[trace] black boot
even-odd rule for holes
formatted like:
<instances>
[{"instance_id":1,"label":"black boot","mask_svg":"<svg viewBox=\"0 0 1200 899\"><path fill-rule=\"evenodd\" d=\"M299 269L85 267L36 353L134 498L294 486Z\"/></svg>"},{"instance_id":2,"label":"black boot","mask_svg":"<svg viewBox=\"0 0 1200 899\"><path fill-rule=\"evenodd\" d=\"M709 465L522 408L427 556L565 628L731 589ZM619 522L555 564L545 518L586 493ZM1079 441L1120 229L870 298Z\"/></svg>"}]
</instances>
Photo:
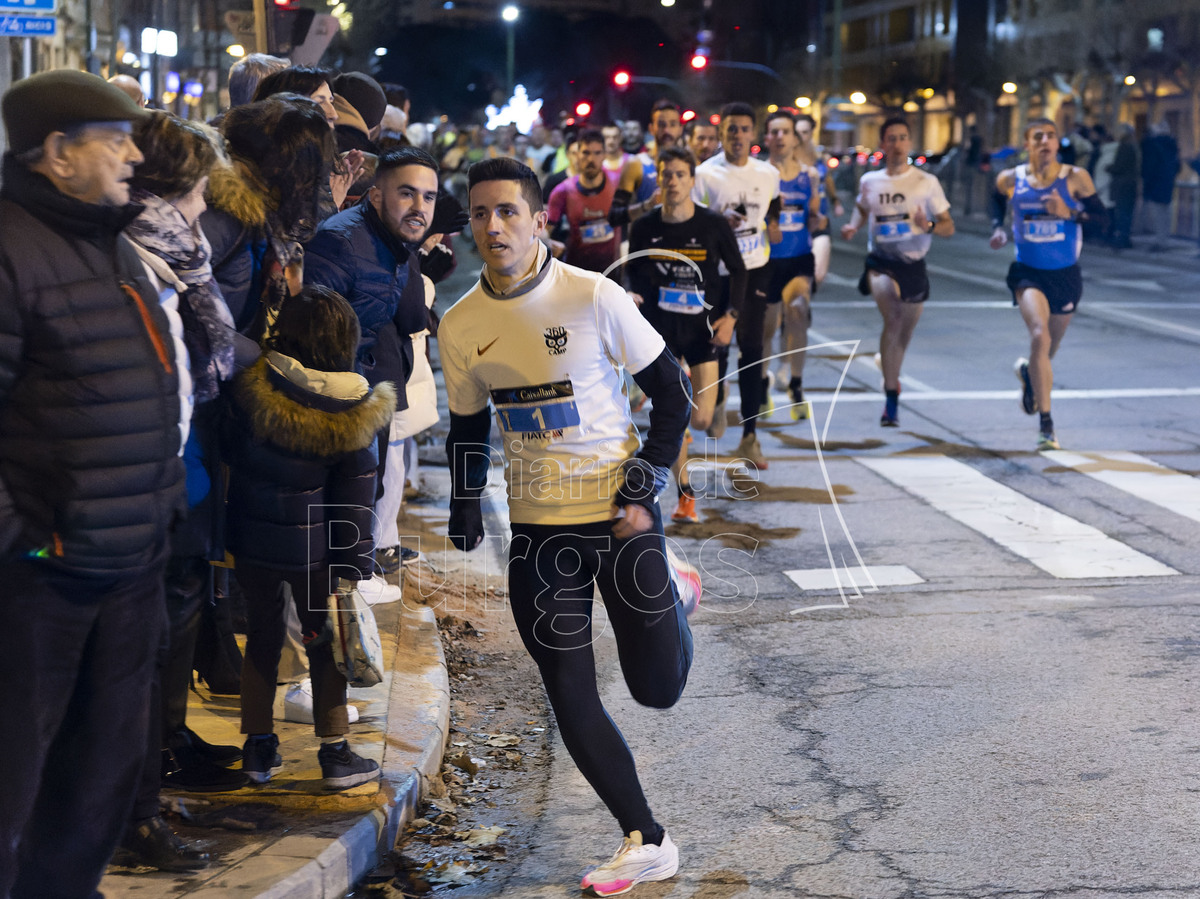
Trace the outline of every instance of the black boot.
<instances>
[{"instance_id":1,"label":"black boot","mask_svg":"<svg viewBox=\"0 0 1200 899\"><path fill-rule=\"evenodd\" d=\"M204 740L188 727L184 726L167 735L166 744L181 765L203 761L219 766L228 767L240 761L243 755L240 746L211 744Z\"/></svg>"},{"instance_id":2,"label":"black boot","mask_svg":"<svg viewBox=\"0 0 1200 899\"><path fill-rule=\"evenodd\" d=\"M207 866L211 860L208 854L183 840L172 830L163 817L156 816L130 824L113 858L113 864L125 867L151 867L170 872L186 872L198 870Z\"/></svg>"},{"instance_id":3,"label":"black boot","mask_svg":"<svg viewBox=\"0 0 1200 899\"><path fill-rule=\"evenodd\" d=\"M223 766L239 761L242 754L239 748L232 746L220 746L206 743L186 727L167 735L167 748L163 751L164 761L161 782L162 788L198 792L220 792L237 790L248 785L249 781L246 775L240 771L230 770Z\"/></svg>"}]
</instances>

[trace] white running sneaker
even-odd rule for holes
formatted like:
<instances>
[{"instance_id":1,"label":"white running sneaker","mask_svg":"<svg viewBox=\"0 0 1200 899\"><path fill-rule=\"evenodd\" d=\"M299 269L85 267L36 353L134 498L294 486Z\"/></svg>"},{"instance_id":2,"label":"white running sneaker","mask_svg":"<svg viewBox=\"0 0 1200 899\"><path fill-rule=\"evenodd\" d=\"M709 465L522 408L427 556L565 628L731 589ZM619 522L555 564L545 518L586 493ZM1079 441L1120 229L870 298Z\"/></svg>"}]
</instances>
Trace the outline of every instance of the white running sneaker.
<instances>
[{"instance_id":1,"label":"white running sneaker","mask_svg":"<svg viewBox=\"0 0 1200 899\"><path fill-rule=\"evenodd\" d=\"M661 845L643 844L641 832L635 830L624 839L621 846L609 861L586 874L581 881L581 890L591 890L594 896L611 896L627 892L639 883L665 880L675 875L678 869L678 850L665 831Z\"/></svg>"},{"instance_id":2,"label":"white running sneaker","mask_svg":"<svg viewBox=\"0 0 1200 899\"><path fill-rule=\"evenodd\" d=\"M312 683L310 677L298 682L288 684L283 703L283 716L284 720L295 723L308 724L314 724ZM348 702L346 706L349 724L355 724L359 718L358 708Z\"/></svg>"},{"instance_id":3,"label":"white running sneaker","mask_svg":"<svg viewBox=\"0 0 1200 899\"><path fill-rule=\"evenodd\" d=\"M679 558L668 546L666 550L666 556L670 573L681 605L687 617L691 616L699 605L702 589L700 574L696 568L686 561Z\"/></svg>"},{"instance_id":4,"label":"white running sneaker","mask_svg":"<svg viewBox=\"0 0 1200 899\"><path fill-rule=\"evenodd\" d=\"M370 605L391 603L401 599L402 593L401 588L388 582L382 575L376 574L369 579L357 582L357 588L365 601Z\"/></svg>"}]
</instances>

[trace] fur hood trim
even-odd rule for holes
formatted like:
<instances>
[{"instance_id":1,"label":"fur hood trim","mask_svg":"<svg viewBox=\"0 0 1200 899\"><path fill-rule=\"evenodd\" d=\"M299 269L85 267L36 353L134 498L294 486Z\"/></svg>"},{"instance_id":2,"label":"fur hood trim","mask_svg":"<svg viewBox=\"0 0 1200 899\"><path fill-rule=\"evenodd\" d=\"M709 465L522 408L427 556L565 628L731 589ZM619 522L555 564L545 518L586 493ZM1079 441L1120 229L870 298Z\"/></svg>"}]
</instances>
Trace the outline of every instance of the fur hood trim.
<instances>
[{"instance_id":1,"label":"fur hood trim","mask_svg":"<svg viewBox=\"0 0 1200 899\"><path fill-rule=\"evenodd\" d=\"M266 357L261 357L255 364L238 375L234 383L234 402L246 414L254 440L272 443L289 451L309 456L326 457L362 450L373 445L380 430L390 425L396 406L396 388L389 382L380 382L360 400L342 402L340 411L329 411L327 399L319 409L300 400L305 391L298 387L286 392L274 382Z\"/></svg>"},{"instance_id":2,"label":"fur hood trim","mask_svg":"<svg viewBox=\"0 0 1200 899\"><path fill-rule=\"evenodd\" d=\"M215 166L211 172L207 193L207 200L211 206L228 214L248 228L262 230L266 227L269 208L268 191L248 164L240 160L235 160L228 166Z\"/></svg>"}]
</instances>

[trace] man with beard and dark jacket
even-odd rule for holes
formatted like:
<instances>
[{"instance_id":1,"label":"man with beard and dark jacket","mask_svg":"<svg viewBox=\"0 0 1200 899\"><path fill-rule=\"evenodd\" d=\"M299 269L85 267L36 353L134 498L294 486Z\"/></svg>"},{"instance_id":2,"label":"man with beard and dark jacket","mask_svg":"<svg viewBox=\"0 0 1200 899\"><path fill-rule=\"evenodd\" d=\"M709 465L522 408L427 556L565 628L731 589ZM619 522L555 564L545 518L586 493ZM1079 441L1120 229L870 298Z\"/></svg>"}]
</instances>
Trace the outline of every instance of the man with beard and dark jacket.
<instances>
[{"instance_id":1,"label":"man with beard and dark jacket","mask_svg":"<svg viewBox=\"0 0 1200 899\"><path fill-rule=\"evenodd\" d=\"M324 221L305 251L305 282L330 288L345 297L358 316L362 332L357 359L359 369L372 386L388 380L395 384L398 410L408 409L404 386L413 369L412 334L425 330L428 324L417 246L427 237L438 198L438 170L436 161L424 149L408 146L385 151L379 159L375 181L363 202ZM368 600L399 599L399 589L375 579L376 583L364 582L359 586ZM387 460L388 428L381 432L379 451L379 479L382 484ZM377 552L399 554L399 546L381 543Z\"/></svg>"},{"instance_id":2,"label":"man with beard and dark jacket","mask_svg":"<svg viewBox=\"0 0 1200 899\"><path fill-rule=\"evenodd\" d=\"M129 817L147 739L149 689L165 606L163 591L168 532L183 507L180 374L168 320L138 255L120 232L142 209L129 203L128 180L143 157L131 139L131 122L144 114L126 94L92 74L63 70L34 75L13 85L0 104L11 150L4 155L0 210L0 579L4 625L0 630L0 741L7 747L5 787L0 792L0 898L92 896Z\"/></svg>"}]
</instances>

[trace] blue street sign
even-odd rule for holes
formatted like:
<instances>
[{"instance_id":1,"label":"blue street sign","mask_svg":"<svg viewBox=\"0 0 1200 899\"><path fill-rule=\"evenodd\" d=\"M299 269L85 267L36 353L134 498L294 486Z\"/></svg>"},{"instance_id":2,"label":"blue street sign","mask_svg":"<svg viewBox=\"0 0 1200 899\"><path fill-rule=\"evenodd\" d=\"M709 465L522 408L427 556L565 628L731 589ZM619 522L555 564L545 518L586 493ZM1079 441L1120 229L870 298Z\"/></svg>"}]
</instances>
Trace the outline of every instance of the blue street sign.
<instances>
[{"instance_id":1,"label":"blue street sign","mask_svg":"<svg viewBox=\"0 0 1200 899\"><path fill-rule=\"evenodd\" d=\"M53 17L6 15L0 15L0 36L47 37L56 34L57 19Z\"/></svg>"},{"instance_id":2,"label":"blue street sign","mask_svg":"<svg viewBox=\"0 0 1200 899\"><path fill-rule=\"evenodd\" d=\"M0 12L55 12L57 8L57 0L0 0Z\"/></svg>"}]
</instances>

